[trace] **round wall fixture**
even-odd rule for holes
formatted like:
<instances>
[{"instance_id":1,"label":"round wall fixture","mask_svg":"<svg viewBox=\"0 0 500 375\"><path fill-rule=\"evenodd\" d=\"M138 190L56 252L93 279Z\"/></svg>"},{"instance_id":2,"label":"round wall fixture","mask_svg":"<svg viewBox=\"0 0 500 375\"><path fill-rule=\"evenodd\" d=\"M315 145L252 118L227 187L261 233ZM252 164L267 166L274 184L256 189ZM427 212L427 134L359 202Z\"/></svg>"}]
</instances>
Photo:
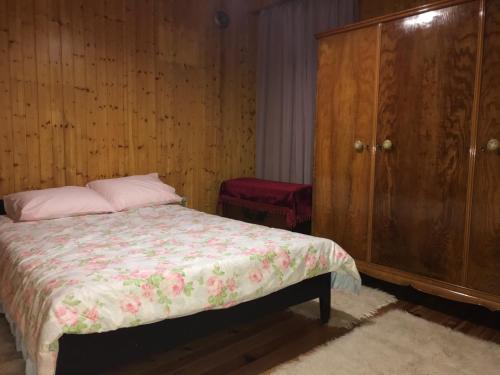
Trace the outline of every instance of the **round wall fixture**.
<instances>
[{"instance_id":1,"label":"round wall fixture","mask_svg":"<svg viewBox=\"0 0 500 375\"><path fill-rule=\"evenodd\" d=\"M230 18L228 14L225 12L221 10L215 12L215 22L219 27L224 29L228 27L230 22Z\"/></svg>"}]
</instances>

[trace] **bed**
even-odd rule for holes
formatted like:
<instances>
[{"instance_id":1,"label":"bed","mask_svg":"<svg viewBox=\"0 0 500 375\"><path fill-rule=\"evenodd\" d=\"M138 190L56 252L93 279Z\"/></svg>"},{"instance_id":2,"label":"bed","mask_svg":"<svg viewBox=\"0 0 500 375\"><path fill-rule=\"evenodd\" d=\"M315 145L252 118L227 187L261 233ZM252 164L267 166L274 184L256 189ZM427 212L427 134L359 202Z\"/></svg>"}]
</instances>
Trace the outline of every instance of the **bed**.
<instances>
[{"instance_id":1,"label":"bed","mask_svg":"<svg viewBox=\"0 0 500 375\"><path fill-rule=\"evenodd\" d=\"M97 333L158 322L167 319L182 321L181 317L192 316L205 319L207 324L233 321L232 316L257 315L320 297L321 320L325 322L329 319L331 285L356 291L360 285L360 278L353 259L333 241L233 220L203 213L177 205L165 205L109 214L83 216L34 222L14 223L5 216L0 216L0 303L26 359L26 374L50 375L55 374L60 343L64 336Z\"/></svg>"}]
</instances>

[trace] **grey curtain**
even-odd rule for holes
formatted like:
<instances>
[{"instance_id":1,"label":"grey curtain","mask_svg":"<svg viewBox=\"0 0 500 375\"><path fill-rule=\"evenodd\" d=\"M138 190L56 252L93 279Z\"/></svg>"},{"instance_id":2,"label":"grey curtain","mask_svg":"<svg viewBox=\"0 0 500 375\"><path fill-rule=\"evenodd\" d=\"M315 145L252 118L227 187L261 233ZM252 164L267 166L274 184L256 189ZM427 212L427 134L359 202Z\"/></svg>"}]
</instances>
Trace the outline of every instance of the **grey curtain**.
<instances>
[{"instance_id":1,"label":"grey curtain","mask_svg":"<svg viewBox=\"0 0 500 375\"><path fill-rule=\"evenodd\" d=\"M357 7L357 0L288 0L274 7L264 10L259 14L258 27L257 99L257 177L284 182L310 183L312 177L316 82L317 44L313 34L352 22L356 19Z\"/></svg>"}]
</instances>

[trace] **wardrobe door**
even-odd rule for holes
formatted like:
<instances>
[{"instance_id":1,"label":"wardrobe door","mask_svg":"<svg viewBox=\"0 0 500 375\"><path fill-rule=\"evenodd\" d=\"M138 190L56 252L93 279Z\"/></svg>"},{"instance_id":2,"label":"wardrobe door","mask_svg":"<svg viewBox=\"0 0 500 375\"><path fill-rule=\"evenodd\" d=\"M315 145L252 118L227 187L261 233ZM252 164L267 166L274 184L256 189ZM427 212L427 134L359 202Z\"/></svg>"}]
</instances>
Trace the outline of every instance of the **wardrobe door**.
<instances>
[{"instance_id":1,"label":"wardrobe door","mask_svg":"<svg viewBox=\"0 0 500 375\"><path fill-rule=\"evenodd\" d=\"M316 119L313 209L313 231L315 235L329 238L335 241L354 257L358 259L366 259L370 184L370 168L371 158L368 145L372 142L375 108L377 60L378 53L377 38L377 26L332 35L320 41L319 50L319 64L317 94L317 115Z\"/></svg>"},{"instance_id":2,"label":"wardrobe door","mask_svg":"<svg viewBox=\"0 0 500 375\"><path fill-rule=\"evenodd\" d=\"M500 130L500 0L491 0L486 3L486 12L482 72L482 79L479 112L475 174L474 178L470 245L468 261L467 286L486 292L500 295Z\"/></svg>"},{"instance_id":3,"label":"wardrobe door","mask_svg":"<svg viewBox=\"0 0 500 375\"><path fill-rule=\"evenodd\" d=\"M372 262L455 283L462 281L469 153L475 78L478 32L479 2L470 2L386 23L382 27L380 67L380 79L374 200Z\"/></svg>"}]
</instances>

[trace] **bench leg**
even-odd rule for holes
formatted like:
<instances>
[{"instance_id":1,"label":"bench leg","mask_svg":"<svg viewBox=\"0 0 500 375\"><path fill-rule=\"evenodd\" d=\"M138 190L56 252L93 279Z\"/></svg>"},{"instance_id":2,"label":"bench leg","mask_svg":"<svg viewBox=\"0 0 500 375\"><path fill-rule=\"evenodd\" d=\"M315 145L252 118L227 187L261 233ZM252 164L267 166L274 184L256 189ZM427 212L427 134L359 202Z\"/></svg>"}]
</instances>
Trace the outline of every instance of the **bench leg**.
<instances>
[{"instance_id":1,"label":"bench leg","mask_svg":"<svg viewBox=\"0 0 500 375\"><path fill-rule=\"evenodd\" d=\"M328 323L330 319L331 305L331 278L325 278L325 282L321 289L320 298L319 296L320 304L319 302L320 308L320 319L323 324Z\"/></svg>"}]
</instances>

